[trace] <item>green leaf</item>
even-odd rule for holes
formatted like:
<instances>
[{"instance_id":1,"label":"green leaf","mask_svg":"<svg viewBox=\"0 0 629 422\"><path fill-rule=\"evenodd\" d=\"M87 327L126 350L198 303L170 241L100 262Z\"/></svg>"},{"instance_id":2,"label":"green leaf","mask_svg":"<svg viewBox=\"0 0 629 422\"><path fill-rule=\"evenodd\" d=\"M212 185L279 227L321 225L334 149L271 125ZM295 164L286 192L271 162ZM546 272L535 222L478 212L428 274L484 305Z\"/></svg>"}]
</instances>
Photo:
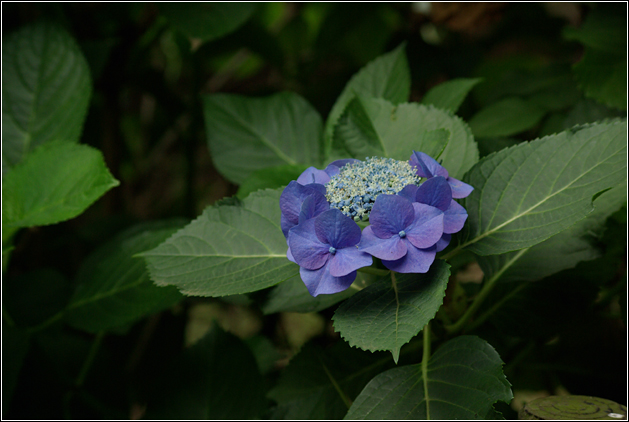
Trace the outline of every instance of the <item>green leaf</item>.
<instances>
[{"instance_id":1,"label":"green leaf","mask_svg":"<svg viewBox=\"0 0 629 422\"><path fill-rule=\"evenodd\" d=\"M473 336L459 336L442 345L430 359L425 369L419 364L399 367L383 372L370 381L354 402L345 419L439 419L443 420L464 419L479 419L492 414L493 403L500 401L509 402L513 397L509 383L501 370L503 363L493 347L480 338Z\"/></svg>"},{"instance_id":2,"label":"green leaf","mask_svg":"<svg viewBox=\"0 0 629 422\"><path fill-rule=\"evenodd\" d=\"M621 53L626 50L627 40L627 21L625 13L614 13L612 8L593 8L588 13L582 25L578 28L566 26L563 32L564 39L579 41L586 46L604 52L617 53ZM624 6L616 5L618 11L627 12Z\"/></svg>"},{"instance_id":3,"label":"green leaf","mask_svg":"<svg viewBox=\"0 0 629 422\"><path fill-rule=\"evenodd\" d=\"M400 348L418 334L427 323L434 318L437 311L442 304L450 273L449 266L445 261L437 260L426 274L398 274L392 273L357 293L342 304L333 315L334 327L349 344L369 351L388 350L392 352L394 360L398 361Z\"/></svg>"},{"instance_id":4,"label":"green leaf","mask_svg":"<svg viewBox=\"0 0 629 422\"><path fill-rule=\"evenodd\" d=\"M276 401L279 405L271 419L341 419L346 413L352 401L372 377L393 365L390 358L383 353L371 354L352 348L341 340L330 348L324 349L312 343L307 344L290 362L288 366L282 373L276 386L268 393L268 397Z\"/></svg>"},{"instance_id":5,"label":"green leaf","mask_svg":"<svg viewBox=\"0 0 629 422\"><path fill-rule=\"evenodd\" d=\"M338 293L320 295L316 297L312 297L305 286L299 275L295 275L272 289L267 300L262 307L263 314L270 314L280 312L317 312L326 309L335 304L344 300L354 294L356 290L350 288ZM360 272L357 277L358 282L366 276Z\"/></svg>"},{"instance_id":6,"label":"green leaf","mask_svg":"<svg viewBox=\"0 0 629 422\"><path fill-rule=\"evenodd\" d=\"M478 159L478 150L468 127L461 119L443 110L414 103L406 103L395 105L383 99L356 97L351 101L336 127L333 145L336 151L345 151L342 155L362 159L371 156L384 156L406 161L410 158L413 150L420 151L434 157L441 155L442 163L453 177L461 177Z\"/></svg>"},{"instance_id":7,"label":"green leaf","mask_svg":"<svg viewBox=\"0 0 629 422\"><path fill-rule=\"evenodd\" d=\"M52 142L41 146L28 155L26 159L7 173L3 179L2 198L2 208L3 228L18 228L53 224L76 217L80 214L112 187L118 186L119 182L113 178L106 166L101 152L89 146L66 143Z\"/></svg>"},{"instance_id":8,"label":"green leaf","mask_svg":"<svg viewBox=\"0 0 629 422\"><path fill-rule=\"evenodd\" d=\"M156 248L139 255L145 257L151 277L157 285L174 285L185 295L220 296L251 292L269 287L288 279L298 273L298 266L286 258L287 244L281 230L279 200L281 189L258 191L244 199L241 206L225 205L208 207L201 216L176 233Z\"/></svg>"},{"instance_id":9,"label":"green leaf","mask_svg":"<svg viewBox=\"0 0 629 422\"><path fill-rule=\"evenodd\" d=\"M239 199L243 199L255 191L263 189L274 189L286 186L291 180L296 180L307 167L304 165L284 165L282 166L266 168L255 171L241 184L236 195Z\"/></svg>"},{"instance_id":10,"label":"green leaf","mask_svg":"<svg viewBox=\"0 0 629 422\"><path fill-rule=\"evenodd\" d=\"M329 157L336 124L347 106L355 96L359 96L385 99L395 104L407 101L410 94L410 72L407 59L404 51L405 45L404 43L395 49L377 58L365 66L349 80L331 110L325 125L325 155ZM333 153L330 161L337 158L348 158L341 156L336 157Z\"/></svg>"},{"instance_id":11,"label":"green leaf","mask_svg":"<svg viewBox=\"0 0 629 422\"><path fill-rule=\"evenodd\" d=\"M428 105L432 104L434 107L446 110L452 113L456 113L456 112L472 88L483 80L482 78L457 78L440 84L430 89L422 99L422 104Z\"/></svg>"},{"instance_id":12,"label":"green leaf","mask_svg":"<svg viewBox=\"0 0 629 422\"><path fill-rule=\"evenodd\" d=\"M282 165L319 165L322 161L322 121L316 110L304 99L295 93L283 92L264 98L251 98L230 94L216 94L203 96L204 112L208 143L215 166L223 175L236 184L242 184L255 170Z\"/></svg>"},{"instance_id":13,"label":"green leaf","mask_svg":"<svg viewBox=\"0 0 629 422\"><path fill-rule=\"evenodd\" d=\"M580 62L574 65L574 72L577 78L580 87L584 92L585 96L601 102L609 106L623 110L627 110L627 56L612 53L602 52L592 49L588 49Z\"/></svg>"},{"instance_id":14,"label":"green leaf","mask_svg":"<svg viewBox=\"0 0 629 422\"><path fill-rule=\"evenodd\" d=\"M228 3L217 3L204 2L200 3L160 3L159 9L172 25L177 28L190 37L199 39L204 42L219 38L232 32L247 21L257 9L258 4L246 2Z\"/></svg>"},{"instance_id":15,"label":"green leaf","mask_svg":"<svg viewBox=\"0 0 629 422\"><path fill-rule=\"evenodd\" d=\"M605 220L627 202L626 181L605 192L594 201L594 210L584 218L565 230L538 244L528 248L504 254L478 257L478 262L487 278L497 277L504 283L533 281L539 280L562 270L575 267L579 262L596 258L601 254L592 242L596 237L600 237L605 226Z\"/></svg>"},{"instance_id":16,"label":"green leaf","mask_svg":"<svg viewBox=\"0 0 629 422\"><path fill-rule=\"evenodd\" d=\"M265 406L264 381L260 374L255 360L249 349L243 342L233 335L225 332L215 325L204 337L191 347L183 351L182 355L169 366L160 378L154 396L150 398L147 406L146 419L255 419L260 418Z\"/></svg>"},{"instance_id":17,"label":"green leaf","mask_svg":"<svg viewBox=\"0 0 629 422\"><path fill-rule=\"evenodd\" d=\"M626 121L622 120L580 127L504 150L483 159L468 172L465 181L476 189L464 200L469 217L461 237L462 243L459 248L466 247L478 255L490 255L504 253L532 246L562 231L586 216L592 209L592 199L594 195L617 184L626 172L627 134Z\"/></svg>"},{"instance_id":18,"label":"green leaf","mask_svg":"<svg viewBox=\"0 0 629 422\"><path fill-rule=\"evenodd\" d=\"M16 277L3 277L3 308L19 328L33 327L38 325L62 311L66 305L72 293L72 287L69 280L56 270L46 268L24 272Z\"/></svg>"},{"instance_id":19,"label":"green leaf","mask_svg":"<svg viewBox=\"0 0 629 422\"><path fill-rule=\"evenodd\" d=\"M183 298L175 287L160 287L153 284L149 277L144 260L133 255L155 247L184 225L185 221L155 222L139 225L123 232L91 254L84 262L77 274L75 291L66 310L65 320L73 327L93 333L118 327L132 323L143 317L169 307Z\"/></svg>"},{"instance_id":20,"label":"green leaf","mask_svg":"<svg viewBox=\"0 0 629 422\"><path fill-rule=\"evenodd\" d=\"M54 140L69 142L79 141L91 94L91 79L88 65L75 41L63 28L50 23L39 23L24 27L3 39L2 58L2 140L3 174L5 165L12 166L21 161L25 155L41 144Z\"/></svg>"},{"instance_id":21,"label":"green leaf","mask_svg":"<svg viewBox=\"0 0 629 422\"><path fill-rule=\"evenodd\" d=\"M26 332L19 330L14 326L10 326L3 322L2 333L2 366L3 370L2 383L2 417L4 418L10 407L13 392L18 381L23 362L30 346L30 337Z\"/></svg>"},{"instance_id":22,"label":"green leaf","mask_svg":"<svg viewBox=\"0 0 629 422\"><path fill-rule=\"evenodd\" d=\"M537 106L534 102L525 100L518 97L509 97L498 101L482 109L469 120L469 125L475 137L497 137L508 136L520 133L535 126L539 123L546 112L544 108Z\"/></svg>"}]
</instances>

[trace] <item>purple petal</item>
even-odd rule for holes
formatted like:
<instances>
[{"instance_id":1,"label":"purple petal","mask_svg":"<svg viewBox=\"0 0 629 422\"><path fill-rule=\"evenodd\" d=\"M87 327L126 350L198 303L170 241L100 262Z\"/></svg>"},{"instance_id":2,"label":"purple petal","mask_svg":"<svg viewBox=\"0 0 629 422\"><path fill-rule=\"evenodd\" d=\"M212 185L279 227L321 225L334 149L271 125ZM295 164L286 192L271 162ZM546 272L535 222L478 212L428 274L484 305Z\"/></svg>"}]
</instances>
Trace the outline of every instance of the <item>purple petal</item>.
<instances>
[{"instance_id":1,"label":"purple petal","mask_svg":"<svg viewBox=\"0 0 629 422\"><path fill-rule=\"evenodd\" d=\"M443 233L443 212L436 208L428 205L417 203L412 203L415 213L415 218L412 224L407 227L406 231L406 237L415 247L424 249L433 246L441 237Z\"/></svg>"},{"instance_id":2,"label":"purple petal","mask_svg":"<svg viewBox=\"0 0 629 422\"><path fill-rule=\"evenodd\" d=\"M321 214L314 219L314 227L317 238L322 242L339 249L357 245L361 237L361 231L359 226L350 218L346 216L338 209L331 209Z\"/></svg>"},{"instance_id":3,"label":"purple petal","mask_svg":"<svg viewBox=\"0 0 629 422\"><path fill-rule=\"evenodd\" d=\"M290 249L290 246L287 250L287 259L292 262L295 263L297 263L294 258Z\"/></svg>"},{"instance_id":4,"label":"purple petal","mask_svg":"<svg viewBox=\"0 0 629 422\"><path fill-rule=\"evenodd\" d=\"M329 255L329 246L320 242L315 233L314 224L315 219L312 219L294 227L289 231L288 240L288 244L294 259L297 264L308 269L313 270L320 268L327 262Z\"/></svg>"},{"instance_id":5,"label":"purple petal","mask_svg":"<svg viewBox=\"0 0 629 422\"><path fill-rule=\"evenodd\" d=\"M396 234L387 239L380 238L373 234L372 226L368 226L363 230L361 240L358 246L360 251L363 251L381 259L394 260L399 259L407 253L407 244Z\"/></svg>"},{"instance_id":6,"label":"purple petal","mask_svg":"<svg viewBox=\"0 0 629 422\"><path fill-rule=\"evenodd\" d=\"M330 274L336 277L344 276L363 267L370 266L373 262L372 256L367 253L359 251L354 245L348 248L338 249L335 254L330 256L328 263Z\"/></svg>"},{"instance_id":7,"label":"purple petal","mask_svg":"<svg viewBox=\"0 0 629 422\"><path fill-rule=\"evenodd\" d=\"M309 167L298 177L297 182L302 185L312 184L314 183L324 185L330 181L330 177L325 171L317 169L314 167Z\"/></svg>"},{"instance_id":8,"label":"purple petal","mask_svg":"<svg viewBox=\"0 0 629 422\"><path fill-rule=\"evenodd\" d=\"M401 273L425 273L429 270L430 266L434 261L436 253L436 247L432 247L428 249L418 249L410 244L408 246L408 251L406 255L400 259L393 261L387 261L383 260L382 263L390 270Z\"/></svg>"},{"instance_id":9,"label":"purple petal","mask_svg":"<svg viewBox=\"0 0 629 422\"><path fill-rule=\"evenodd\" d=\"M380 194L376 199L369 217L369 221L375 235L381 238L385 239L397 234L401 231L406 229L413 221L414 217L414 212L412 202L402 196L394 195Z\"/></svg>"},{"instance_id":10,"label":"purple petal","mask_svg":"<svg viewBox=\"0 0 629 422\"><path fill-rule=\"evenodd\" d=\"M356 162L360 162L360 160L354 159L340 159L342 160L338 160L334 161L327 166L324 170L328 175L330 178L334 176L335 175L339 174L341 168L347 164L355 163Z\"/></svg>"},{"instance_id":11,"label":"purple petal","mask_svg":"<svg viewBox=\"0 0 629 422\"><path fill-rule=\"evenodd\" d=\"M422 152L414 151L409 160L409 165L417 167L417 174L421 177L427 178L431 178L435 176L442 176L446 178L448 177L448 173L446 169L439 164L438 162L428 155Z\"/></svg>"},{"instance_id":12,"label":"purple petal","mask_svg":"<svg viewBox=\"0 0 629 422\"><path fill-rule=\"evenodd\" d=\"M415 200L412 202L417 202L435 207L442 211L446 211L450 205L452 198L452 192L450 186L445 178L441 176L437 176L426 180L418 189Z\"/></svg>"},{"instance_id":13,"label":"purple petal","mask_svg":"<svg viewBox=\"0 0 629 422\"><path fill-rule=\"evenodd\" d=\"M450 206L444 214L443 229L444 233L450 234L459 232L463 227L468 215L464 207L459 204L456 201L452 200Z\"/></svg>"},{"instance_id":14,"label":"purple petal","mask_svg":"<svg viewBox=\"0 0 629 422\"><path fill-rule=\"evenodd\" d=\"M304 268L300 268L300 275L310 294L314 297L320 294L331 294L343 291L350 287L356 277L356 272L353 272L345 276L339 277L335 277L330 274L328 266L326 265L321 268L313 271Z\"/></svg>"},{"instance_id":15,"label":"purple petal","mask_svg":"<svg viewBox=\"0 0 629 422\"><path fill-rule=\"evenodd\" d=\"M318 184L301 185L295 181L291 181L283 191L280 197L280 208L283 219L281 221L281 226L285 236L288 236L288 230L299 223L299 216L303 202L309 195L316 194L325 196L326 191L325 186Z\"/></svg>"},{"instance_id":16,"label":"purple petal","mask_svg":"<svg viewBox=\"0 0 629 422\"><path fill-rule=\"evenodd\" d=\"M446 234L444 233L441 238L436 244L436 252L439 252L445 249L449 244L452 236L450 234Z\"/></svg>"},{"instance_id":17,"label":"purple petal","mask_svg":"<svg viewBox=\"0 0 629 422\"><path fill-rule=\"evenodd\" d=\"M406 185L401 191L396 194L407 199L411 202L416 202L416 197L419 186L415 185Z\"/></svg>"},{"instance_id":18,"label":"purple petal","mask_svg":"<svg viewBox=\"0 0 629 422\"><path fill-rule=\"evenodd\" d=\"M467 197L474 189L472 186L452 177L449 176L447 180L451 188L452 192L452 197L458 199Z\"/></svg>"},{"instance_id":19,"label":"purple petal","mask_svg":"<svg viewBox=\"0 0 629 422\"><path fill-rule=\"evenodd\" d=\"M299 224L309 219L313 218L326 211L330 208L329 204L327 201L326 197L318 192L314 192L313 194L307 196L304 200L301 206L301 210L299 216Z\"/></svg>"}]
</instances>

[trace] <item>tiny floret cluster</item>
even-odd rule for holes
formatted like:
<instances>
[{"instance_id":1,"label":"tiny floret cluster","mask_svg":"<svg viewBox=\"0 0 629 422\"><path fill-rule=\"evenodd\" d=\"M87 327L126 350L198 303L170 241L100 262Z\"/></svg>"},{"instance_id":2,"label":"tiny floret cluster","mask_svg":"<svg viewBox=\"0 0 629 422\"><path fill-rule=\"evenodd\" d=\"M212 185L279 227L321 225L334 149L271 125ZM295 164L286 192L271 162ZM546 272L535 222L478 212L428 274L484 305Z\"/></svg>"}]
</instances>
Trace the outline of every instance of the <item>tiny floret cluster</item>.
<instances>
[{"instance_id":1,"label":"tiny floret cluster","mask_svg":"<svg viewBox=\"0 0 629 422\"><path fill-rule=\"evenodd\" d=\"M417 169L413 167L407 162L400 161L389 158L371 157L365 160L347 164L341 168L338 174L332 177L326 184L326 197L332 208L338 209L345 215L357 221L367 220L377 197L381 194L396 194L406 186L419 184L420 178L417 174Z\"/></svg>"},{"instance_id":2,"label":"tiny floret cluster","mask_svg":"<svg viewBox=\"0 0 629 422\"><path fill-rule=\"evenodd\" d=\"M331 163L322 171L311 166L285 188L280 198L281 228L287 240L287 259L300 265L300 275L311 296L336 293L347 289L355 280L359 269L371 265L376 257L389 270L401 273L426 273L434 261L437 253L447 247L453 234L461 230L467 218L467 211L453 199L468 197L474 187L449 176L447 170L431 157L423 153L414 151L408 163L388 158L371 157L363 161L352 159L338 160ZM356 222L369 220L369 225L361 231Z\"/></svg>"}]
</instances>

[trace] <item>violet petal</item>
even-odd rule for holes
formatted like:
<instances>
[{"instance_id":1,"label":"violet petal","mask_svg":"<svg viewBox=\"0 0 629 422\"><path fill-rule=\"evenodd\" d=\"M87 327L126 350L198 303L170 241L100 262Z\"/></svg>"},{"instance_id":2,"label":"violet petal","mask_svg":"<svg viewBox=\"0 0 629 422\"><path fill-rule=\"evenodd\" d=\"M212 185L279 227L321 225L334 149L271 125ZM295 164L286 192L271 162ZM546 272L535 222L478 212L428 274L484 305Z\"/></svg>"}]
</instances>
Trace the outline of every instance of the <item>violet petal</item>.
<instances>
[{"instance_id":1,"label":"violet petal","mask_svg":"<svg viewBox=\"0 0 629 422\"><path fill-rule=\"evenodd\" d=\"M434 246L428 249L418 249L411 245L408 245L408 251L406 255L400 259L393 261L387 261L383 260L382 263L390 270L401 273L426 273L434 261L436 253L436 247Z\"/></svg>"},{"instance_id":2,"label":"violet petal","mask_svg":"<svg viewBox=\"0 0 629 422\"><path fill-rule=\"evenodd\" d=\"M366 252L380 259L393 260L399 259L405 255L407 251L407 245L398 235L394 235L387 239L383 239L378 237L373 234L372 226L368 226L363 230L361 240L358 246L360 251Z\"/></svg>"},{"instance_id":3,"label":"violet petal","mask_svg":"<svg viewBox=\"0 0 629 422\"><path fill-rule=\"evenodd\" d=\"M346 290L352 284L355 279L357 274L355 271L345 276L339 277L335 277L330 274L328 266L327 265L317 270L309 270L304 268L300 268L300 275L310 294L314 297L320 294L331 294L340 292Z\"/></svg>"},{"instance_id":4,"label":"violet petal","mask_svg":"<svg viewBox=\"0 0 629 422\"><path fill-rule=\"evenodd\" d=\"M335 254L331 255L328 261L328 265L331 276L337 277L344 276L363 267L370 266L373 262L372 256L367 253L359 251L354 245L348 248L338 249Z\"/></svg>"},{"instance_id":5,"label":"violet petal","mask_svg":"<svg viewBox=\"0 0 629 422\"><path fill-rule=\"evenodd\" d=\"M417 248L428 248L434 245L441 237L443 233L443 212L436 208L429 205L417 203L413 203L415 218L412 224L405 230L407 239Z\"/></svg>"},{"instance_id":6,"label":"violet petal","mask_svg":"<svg viewBox=\"0 0 629 422\"><path fill-rule=\"evenodd\" d=\"M401 196L382 194L377 197L372 209L369 219L374 234L379 237L385 239L398 234L401 230L405 230L414 220L414 210L411 201Z\"/></svg>"}]
</instances>

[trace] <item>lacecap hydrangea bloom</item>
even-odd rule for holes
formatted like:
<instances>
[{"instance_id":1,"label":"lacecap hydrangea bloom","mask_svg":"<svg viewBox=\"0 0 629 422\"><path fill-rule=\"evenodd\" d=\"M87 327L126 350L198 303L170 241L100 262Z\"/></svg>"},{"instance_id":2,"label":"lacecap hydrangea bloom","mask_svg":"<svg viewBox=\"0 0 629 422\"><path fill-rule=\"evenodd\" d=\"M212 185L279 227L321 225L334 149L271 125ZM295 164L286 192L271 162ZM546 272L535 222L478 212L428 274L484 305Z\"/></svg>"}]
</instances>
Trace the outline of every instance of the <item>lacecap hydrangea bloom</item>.
<instances>
[{"instance_id":1,"label":"lacecap hydrangea bloom","mask_svg":"<svg viewBox=\"0 0 629 422\"><path fill-rule=\"evenodd\" d=\"M423 153L414 151L408 163L388 158L371 157L363 161L352 159L334 161L321 171L311 166L285 188L280 198L281 226L288 243L287 258L300 266L300 275L311 295L336 293L347 289L356 278L358 269L372 265L373 257L378 258L387 269L401 273L424 273L428 271L437 253L448 245L453 234L461 230L467 218L467 211L453 199L464 198L470 194L474 187L449 176L447 170L431 157ZM356 222L369 223L362 231Z\"/></svg>"}]
</instances>

